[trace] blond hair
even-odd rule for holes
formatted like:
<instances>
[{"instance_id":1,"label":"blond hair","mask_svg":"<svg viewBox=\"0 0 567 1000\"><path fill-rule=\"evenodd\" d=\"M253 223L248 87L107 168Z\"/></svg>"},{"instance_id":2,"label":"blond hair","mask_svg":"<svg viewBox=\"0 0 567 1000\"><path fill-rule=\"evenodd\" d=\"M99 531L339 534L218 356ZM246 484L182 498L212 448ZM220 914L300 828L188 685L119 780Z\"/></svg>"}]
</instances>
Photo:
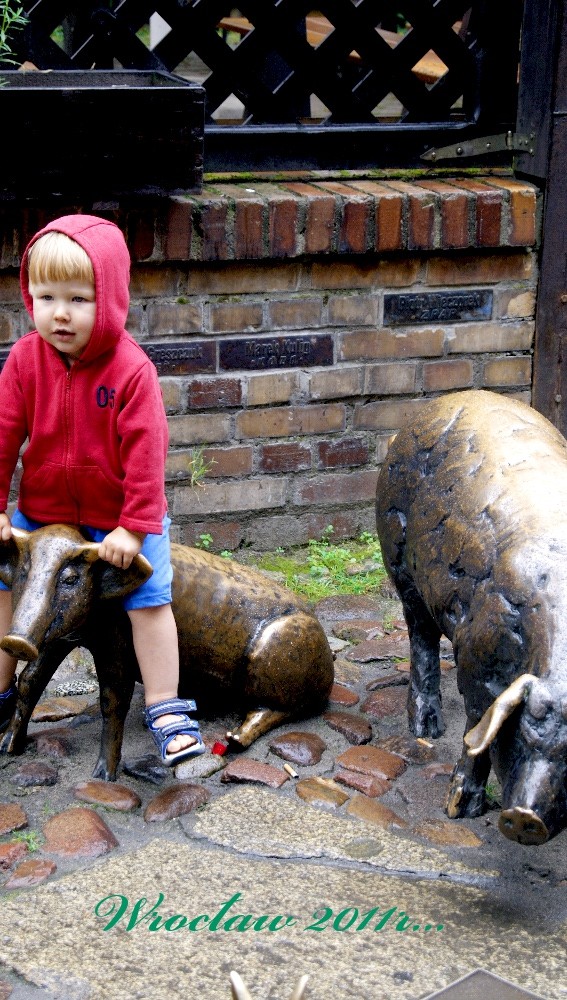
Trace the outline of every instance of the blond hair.
<instances>
[{"instance_id":1,"label":"blond hair","mask_svg":"<svg viewBox=\"0 0 567 1000\"><path fill-rule=\"evenodd\" d=\"M50 231L39 238L30 249L27 260L29 283L34 285L43 284L55 281L69 281L76 280L90 283L94 285L94 273L92 263L86 251L74 240L62 233L55 231Z\"/></svg>"}]
</instances>

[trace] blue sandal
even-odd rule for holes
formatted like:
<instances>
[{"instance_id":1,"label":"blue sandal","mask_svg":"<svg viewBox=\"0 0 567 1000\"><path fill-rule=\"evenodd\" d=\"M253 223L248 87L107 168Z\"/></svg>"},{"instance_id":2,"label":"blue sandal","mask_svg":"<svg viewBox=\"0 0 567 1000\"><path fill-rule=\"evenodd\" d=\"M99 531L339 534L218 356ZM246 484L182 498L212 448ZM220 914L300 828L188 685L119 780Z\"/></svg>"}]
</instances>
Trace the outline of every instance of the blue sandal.
<instances>
[{"instance_id":1,"label":"blue sandal","mask_svg":"<svg viewBox=\"0 0 567 1000\"><path fill-rule=\"evenodd\" d=\"M197 710L195 701L175 698L148 706L143 713L145 722L152 735L161 757L162 762L167 766L171 766L189 758L204 753L206 748L202 740L198 722L190 718L187 713ZM197 741L190 746L174 753L167 754L167 747L174 738L180 735L188 735ZM154 725L155 719L168 714L180 716L176 721L161 727Z\"/></svg>"},{"instance_id":2,"label":"blue sandal","mask_svg":"<svg viewBox=\"0 0 567 1000\"><path fill-rule=\"evenodd\" d=\"M17 698L17 687L12 683L10 687L5 693L0 693L0 730L4 729L9 723L15 709Z\"/></svg>"}]
</instances>

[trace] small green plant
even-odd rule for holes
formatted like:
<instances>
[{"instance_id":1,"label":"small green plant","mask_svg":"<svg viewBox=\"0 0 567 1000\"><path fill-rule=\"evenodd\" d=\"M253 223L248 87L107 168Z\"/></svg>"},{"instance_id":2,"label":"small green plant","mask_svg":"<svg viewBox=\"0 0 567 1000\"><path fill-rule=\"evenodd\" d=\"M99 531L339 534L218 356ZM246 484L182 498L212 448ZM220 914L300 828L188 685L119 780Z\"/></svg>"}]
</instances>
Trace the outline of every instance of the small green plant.
<instances>
[{"instance_id":1,"label":"small green plant","mask_svg":"<svg viewBox=\"0 0 567 1000\"><path fill-rule=\"evenodd\" d=\"M376 592L385 575L378 542L375 536L366 531L359 539L331 545L330 539L334 532L333 525L328 525L323 531L319 540L310 539L307 546L285 552L281 546L270 553L264 553L255 560L256 565L262 569L280 574L283 583L292 590L312 601L336 594L360 594Z\"/></svg>"},{"instance_id":2,"label":"small green plant","mask_svg":"<svg viewBox=\"0 0 567 1000\"><path fill-rule=\"evenodd\" d=\"M26 844L30 852L35 852L41 849L43 839L41 835L34 831L20 831L13 834L13 838L15 841L22 842Z\"/></svg>"},{"instance_id":3,"label":"small green plant","mask_svg":"<svg viewBox=\"0 0 567 1000\"><path fill-rule=\"evenodd\" d=\"M207 550L209 549L213 542L213 537L208 533L201 533L198 537L195 543L195 547Z\"/></svg>"},{"instance_id":4,"label":"small green plant","mask_svg":"<svg viewBox=\"0 0 567 1000\"><path fill-rule=\"evenodd\" d=\"M21 30L27 23L27 17L25 13L24 8L18 5L14 5L13 0L0 0L0 63L4 63L18 65L18 60L13 57L12 38L14 31Z\"/></svg>"},{"instance_id":5,"label":"small green plant","mask_svg":"<svg viewBox=\"0 0 567 1000\"><path fill-rule=\"evenodd\" d=\"M204 457L204 447L193 449L190 461L190 483L191 487L202 486L202 481L215 464L214 460L207 462Z\"/></svg>"},{"instance_id":6,"label":"small green plant","mask_svg":"<svg viewBox=\"0 0 567 1000\"><path fill-rule=\"evenodd\" d=\"M221 551L220 556L225 559L230 560L233 558L232 554L233 553L228 550L225 550Z\"/></svg>"}]
</instances>

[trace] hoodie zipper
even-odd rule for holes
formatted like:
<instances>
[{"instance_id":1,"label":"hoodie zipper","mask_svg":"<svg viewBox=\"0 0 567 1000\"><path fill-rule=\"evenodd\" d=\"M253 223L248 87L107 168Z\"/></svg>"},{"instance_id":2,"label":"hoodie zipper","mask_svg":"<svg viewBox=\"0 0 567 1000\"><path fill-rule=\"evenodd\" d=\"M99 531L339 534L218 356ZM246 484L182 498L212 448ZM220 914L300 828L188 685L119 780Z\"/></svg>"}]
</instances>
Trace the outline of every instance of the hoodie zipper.
<instances>
[{"instance_id":1,"label":"hoodie zipper","mask_svg":"<svg viewBox=\"0 0 567 1000\"><path fill-rule=\"evenodd\" d=\"M65 442L64 463L68 493L70 500L74 503L76 510L76 523L79 523L79 508L74 493L71 472L71 449L72 427L72 417L71 396L72 388L73 364L66 372L64 406Z\"/></svg>"}]
</instances>

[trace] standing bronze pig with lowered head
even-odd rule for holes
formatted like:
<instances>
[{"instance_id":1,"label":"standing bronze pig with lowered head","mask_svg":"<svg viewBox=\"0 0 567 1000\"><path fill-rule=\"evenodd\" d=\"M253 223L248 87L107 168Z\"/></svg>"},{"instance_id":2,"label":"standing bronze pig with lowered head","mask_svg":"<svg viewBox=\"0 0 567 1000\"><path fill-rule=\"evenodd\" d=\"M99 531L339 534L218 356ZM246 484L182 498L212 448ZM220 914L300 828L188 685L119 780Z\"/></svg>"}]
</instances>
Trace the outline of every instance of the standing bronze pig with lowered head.
<instances>
[{"instance_id":1,"label":"standing bronze pig with lowered head","mask_svg":"<svg viewBox=\"0 0 567 1000\"><path fill-rule=\"evenodd\" d=\"M247 713L244 723L227 736L235 746L245 747L271 728L294 717L315 713L326 703L333 681L333 656L319 620L299 598L263 575L236 563L190 547L173 544L170 550L174 574L172 606L177 625L180 651L180 696L186 690L204 707ZM73 647L83 646L92 652L99 681L103 722L100 755L93 776L114 781L120 758L124 725L138 673L128 617L119 599L142 583L151 573L150 564L138 555L128 570L119 569L98 558L98 544L86 541L77 528L54 524L30 533L14 528L11 541L0 543L0 579L12 589L14 610L10 631L0 644L9 654L29 661L19 677L17 706L0 745L5 752L22 753L32 711L59 664Z\"/></svg>"},{"instance_id":2,"label":"standing bronze pig with lowered head","mask_svg":"<svg viewBox=\"0 0 567 1000\"><path fill-rule=\"evenodd\" d=\"M393 441L378 480L377 524L386 566L402 600L411 643L411 668L408 708L410 729L417 736L438 737L444 730L440 695L439 640L443 633L452 641L467 717L463 753L454 770L445 809L450 817L477 816L485 810L485 786L492 764L502 786L502 811L498 827L506 837L524 844L542 844L567 824L567 442L545 418L521 402L485 391L465 391L429 401Z\"/></svg>"}]
</instances>

